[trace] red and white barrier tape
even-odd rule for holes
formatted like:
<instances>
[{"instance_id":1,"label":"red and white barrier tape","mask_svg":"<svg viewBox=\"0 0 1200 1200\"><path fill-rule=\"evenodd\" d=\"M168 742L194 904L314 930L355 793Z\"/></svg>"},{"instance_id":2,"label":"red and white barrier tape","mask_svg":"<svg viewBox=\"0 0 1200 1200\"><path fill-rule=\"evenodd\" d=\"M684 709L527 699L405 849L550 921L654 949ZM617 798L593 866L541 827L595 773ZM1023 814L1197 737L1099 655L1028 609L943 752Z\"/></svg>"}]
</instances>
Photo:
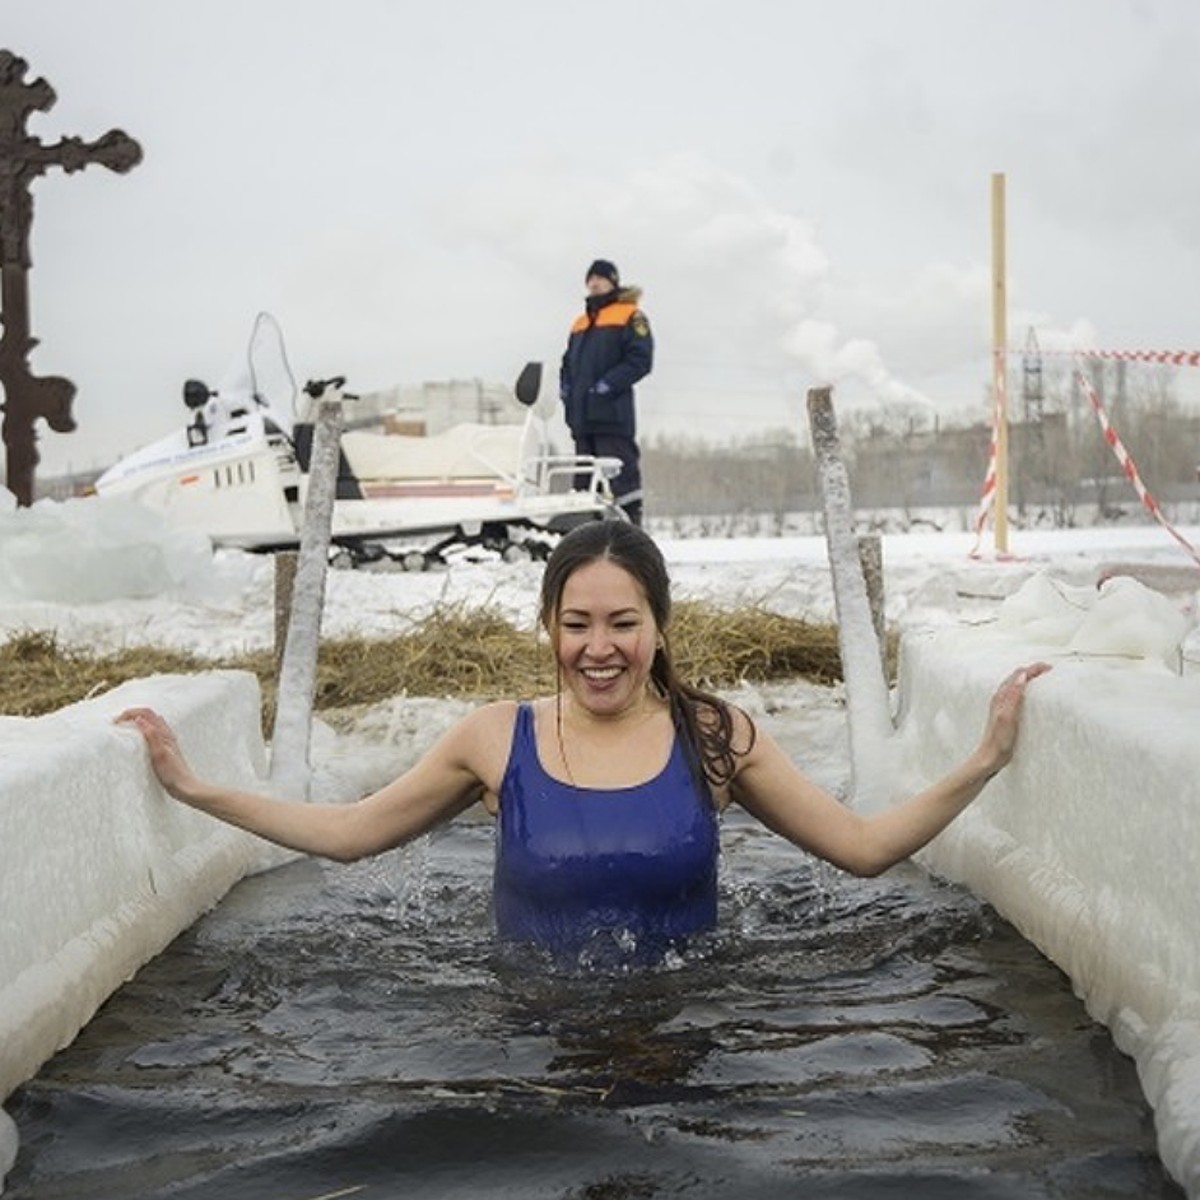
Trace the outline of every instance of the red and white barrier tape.
<instances>
[{"instance_id":1,"label":"red and white barrier tape","mask_svg":"<svg viewBox=\"0 0 1200 1200\"><path fill-rule=\"evenodd\" d=\"M1035 356L1069 356L1073 358L1092 358L1104 360L1156 363L1174 366L1200 366L1200 351L1190 350L1104 350L1054 349L1048 350L1038 349ZM1028 351L1010 347L1008 355L1025 357L1029 355Z\"/></svg>"},{"instance_id":2,"label":"red and white barrier tape","mask_svg":"<svg viewBox=\"0 0 1200 1200\"><path fill-rule=\"evenodd\" d=\"M980 501L973 524L976 537L971 556L977 554L987 519L994 505L997 482L996 462L997 440L996 435L997 423L993 421L993 430L989 447L989 460Z\"/></svg>"},{"instance_id":3,"label":"red and white barrier tape","mask_svg":"<svg viewBox=\"0 0 1200 1200\"><path fill-rule=\"evenodd\" d=\"M974 521L975 540L971 550L971 558L979 558L979 546L983 539L983 531L988 521L988 514L996 505L996 453L1000 439L1000 420L1001 416L1000 397L1004 395L1003 378L1004 355L998 352L991 364L995 375L990 392L995 399L991 409L991 438L988 444L988 471L983 478L983 494L979 498L979 504Z\"/></svg>"},{"instance_id":4,"label":"red and white barrier tape","mask_svg":"<svg viewBox=\"0 0 1200 1200\"><path fill-rule=\"evenodd\" d=\"M1200 366L1200 351L1122 351L1099 350L1081 352L1084 356L1107 360L1160 363L1177 366Z\"/></svg>"},{"instance_id":5,"label":"red and white barrier tape","mask_svg":"<svg viewBox=\"0 0 1200 1200\"><path fill-rule=\"evenodd\" d=\"M1200 553L1167 519L1156 501L1143 482L1134 461L1121 441L1110 421L1099 396L1080 365L1076 367L1076 374L1089 400L1100 424L1104 438L1120 464L1123 472L1136 491L1144 507L1189 554L1200 565Z\"/></svg>"},{"instance_id":6,"label":"red and white barrier tape","mask_svg":"<svg viewBox=\"0 0 1200 1200\"><path fill-rule=\"evenodd\" d=\"M1099 422L1105 439L1146 509L1188 553L1200 565L1200 554L1166 518L1156 500L1145 486L1134 462L1113 427L1098 395L1080 364L1076 362L1076 374ZM994 508L997 483L997 456L998 434L1001 417L998 388L994 388L995 400L988 463L980 502L974 524L975 542L969 556L978 557L984 529L988 516ZM1071 352L1077 360L1088 357L1115 360L1166 363L1173 365L1200 365L1200 351L1136 351L1082 350Z\"/></svg>"}]
</instances>

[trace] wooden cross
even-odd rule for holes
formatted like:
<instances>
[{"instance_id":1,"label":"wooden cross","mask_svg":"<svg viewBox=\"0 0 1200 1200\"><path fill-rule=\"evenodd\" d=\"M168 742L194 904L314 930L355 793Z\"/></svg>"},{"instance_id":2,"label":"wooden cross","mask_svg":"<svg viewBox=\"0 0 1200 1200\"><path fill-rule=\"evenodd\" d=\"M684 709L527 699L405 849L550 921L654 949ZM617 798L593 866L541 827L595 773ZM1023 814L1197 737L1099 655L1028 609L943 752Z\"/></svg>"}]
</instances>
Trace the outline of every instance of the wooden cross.
<instances>
[{"instance_id":1,"label":"wooden cross","mask_svg":"<svg viewBox=\"0 0 1200 1200\"><path fill-rule=\"evenodd\" d=\"M26 123L31 112L50 110L57 98L53 88L42 78L26 83L27 62L10 51L0 49L0 274L3 278L0 305L3 333L0 339L0 382L5 398L2 434L6 449L7 486L23 507L32 503L34 470L38 461L35 422L43 418L53 431L66 433L76 429L71 410L76 385L61 376L33 377L27 357L38 341L30 335L28 298L29 244L33 212L32 182L53 166L72 174L95 162L124 174L142 160L141 146L121 130L112 130L90 144L71 136L48 146L26 132Z\"/></svg>"}]
</instances>

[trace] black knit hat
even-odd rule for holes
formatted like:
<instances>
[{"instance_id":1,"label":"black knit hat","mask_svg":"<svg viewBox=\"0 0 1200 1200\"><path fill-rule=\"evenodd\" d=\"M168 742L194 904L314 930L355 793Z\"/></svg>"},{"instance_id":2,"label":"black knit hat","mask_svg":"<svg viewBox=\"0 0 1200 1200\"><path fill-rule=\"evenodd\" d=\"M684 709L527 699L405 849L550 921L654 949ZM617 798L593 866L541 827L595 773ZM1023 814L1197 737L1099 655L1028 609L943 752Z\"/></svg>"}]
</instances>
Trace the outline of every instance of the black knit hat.
<instances>
[{"instance_id":1,"label":"black knit hat","mask_svg":"<svg viewBox=\"0 0 1200 1200\"><path fill-rule=\"evenodd\" d=\"M615 264L609 260L597 259L589 266L585 275L585 282L593 276L597 276L607 279L616 287L620 287L619 273Z\"/></svg>"}]
</instances>

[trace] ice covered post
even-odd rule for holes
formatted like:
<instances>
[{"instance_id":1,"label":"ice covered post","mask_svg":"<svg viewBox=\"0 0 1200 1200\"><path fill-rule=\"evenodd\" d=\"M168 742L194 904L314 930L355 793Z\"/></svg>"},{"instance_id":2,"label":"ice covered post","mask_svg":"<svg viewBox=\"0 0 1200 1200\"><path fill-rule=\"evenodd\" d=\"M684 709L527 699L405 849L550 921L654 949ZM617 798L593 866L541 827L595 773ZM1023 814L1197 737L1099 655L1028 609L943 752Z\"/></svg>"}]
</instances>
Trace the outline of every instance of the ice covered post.
<instances>
[{"instance_id":1,"label":"ice covered post","mask_svg":"<svg viewBox=\"0 0 1200 1200\"><path fill-rule=\"evenodd\" d=\"M0 50L0 264L3 334L0 338L0 380L5 398L2 434L6 449L7 486L22 507L32 504L34 472L38 460L35 424L41 418L56 432L67 433L76 429L71 409L76 386L62 376L34 377L29 369L28 354L38 343L29 330L28 274L31 267L30 234L33 213L32 182L55 165L70 174L96 162L120 174L130 171L142 158L141 146L121 130L112 130L90 144L72 136L48 145L29 135L25 127L30 113L49 110L56 101L56 93L43 77L26 83L27 61L7 50Z\"/></svg>"},{"instance_id":2,"label":"ice covered post","mask_svg":"<svg viewBox=\"0 0 1200 1200\"><path fill-rule=\"evenodd\" d=\"M854 532L849 482L841 451L830 388L810 388L806 399L822 498L848 710L852 772L855 806L873 810L888 801L892 777L888 744L893 732L888 687L884 673L881 649L867 589L859 545Z\"/></svg>"},{"instance_id":3,"label":"ice covered post","mask_svg":"<svg viewBox=\"0 0 1200 1200\"><path fill-rule=\"evenodd\" d=\"M309 746L321 623L339 465L342 413L339 381L332 381L334 396L325 399L327 383L310 383L305 389L315 403L313 438L303 522L286 638L278 678L276 712L271 744L271 783L279 794L307 798L309 785Z\"/></svg>"}]
</instances>

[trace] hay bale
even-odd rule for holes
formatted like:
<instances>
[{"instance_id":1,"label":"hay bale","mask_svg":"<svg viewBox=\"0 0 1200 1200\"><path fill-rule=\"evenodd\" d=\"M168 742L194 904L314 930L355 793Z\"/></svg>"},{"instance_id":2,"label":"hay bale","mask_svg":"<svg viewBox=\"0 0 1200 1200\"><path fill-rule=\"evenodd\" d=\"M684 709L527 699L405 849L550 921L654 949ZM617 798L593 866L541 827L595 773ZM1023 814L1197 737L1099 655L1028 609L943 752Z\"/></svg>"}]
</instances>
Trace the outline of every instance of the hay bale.
<instances>
[{"instance_id":1,"label":"hay bale","mask_svg":"<svg viewBox=\"0 0 1200 1200\"><path fill-rule=\"evenodd\" d=\"M548 643L531 628L517 628L498 611L461 605L438 608L412 629L388 638L346 637L320 642L314 706L320 711L369 705L400 694L485 700L545 694L555 689L555 667ZM742 683L801 678L829 686L842 678L836 626L788 617L751 602L729 610L701 600L677 603L670 631L671 647L681 676L707 689L719 691ZM160 673L186 673L221 668L249 670L258 677L263 690L265 728L270 729L275 699L275 656L266 651L213 660L164 648L136 647L101 655L60 646L53 632L20 632L0 645L0 713L37 716L137 678Z\"/></svg>"}]
</instances>

